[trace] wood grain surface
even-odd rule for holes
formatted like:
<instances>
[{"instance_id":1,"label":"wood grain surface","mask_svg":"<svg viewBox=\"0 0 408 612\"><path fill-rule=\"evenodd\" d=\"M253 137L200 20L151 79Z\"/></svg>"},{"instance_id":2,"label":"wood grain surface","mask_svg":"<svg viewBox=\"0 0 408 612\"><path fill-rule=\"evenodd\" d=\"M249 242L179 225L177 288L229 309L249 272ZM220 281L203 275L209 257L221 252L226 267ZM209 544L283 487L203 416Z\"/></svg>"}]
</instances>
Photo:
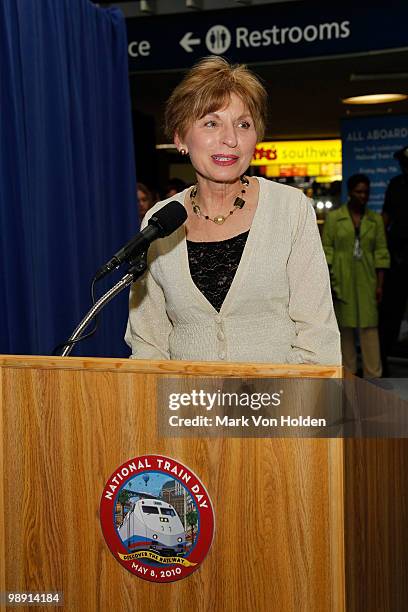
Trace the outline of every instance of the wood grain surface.
<instances>
[{"instance_id":1,"label":"wood grain surface","mask_svg":"<svg viewBox=\"0 0 408 612\"><path fill-rule=\"evenodd\" d=\"M59 357L20 356L8 355L0 355L0 365L15 368L58 369L80 370L133 372L153 374L205 375L229 377L242 377L246 376L261 377L285 377L340 378L343 374L343 368L339 366L300 365L256 363L191 362L181 361L161 361L75 357L65 358Z\"/></svg>"},{"instance_id":2,"label":"wood grain surface","mask_svg":"<svg viewBox=\"0 0 408 612\"><path fill-rule=\"evenodd\" d=\"M156 386L159 373L211 375L242 376L313 376L324 377L324 368L256 365L151 363L122 360L92 360L69 358L4 357L1 362L0 465L0 584L2 591L63 591L66 611L168 611L339 612L344 610L343 442L339 440L219 438L215 439L159 438L157 434ZM206 559L197 571L185 580L168 584L150 584L130 574L114 559L105 543L99 523L99 506L103 487L113 471L126 460L139 455L156 453L176 458L197 473L213 500L216 524L215 540ZM341 373L340 368L326 368L329 378Z\"/></svg>"},{"instance_id":3,"label":"wood grain surface","mask_svg":"<svg viewBox=\"0 0 408 612\"><path fill-rule=\"evenodd\" d=\"M359 612L363 610L381 612L405 612L408 608L408 439L357 439L345 441L346 468L345 473L345 520L347 603L347 610L351 612Z\"/></svg>"}]
</instances>

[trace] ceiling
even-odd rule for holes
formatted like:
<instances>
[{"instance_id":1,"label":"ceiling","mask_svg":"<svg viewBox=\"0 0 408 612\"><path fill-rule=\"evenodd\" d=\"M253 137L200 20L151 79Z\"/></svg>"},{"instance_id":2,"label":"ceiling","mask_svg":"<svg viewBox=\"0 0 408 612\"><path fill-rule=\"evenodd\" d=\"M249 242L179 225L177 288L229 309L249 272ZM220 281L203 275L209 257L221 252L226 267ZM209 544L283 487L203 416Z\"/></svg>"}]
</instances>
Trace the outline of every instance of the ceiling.
<instances>
[{"instance_id":1,"label":"ceiling","mask_svg":"<svg viewBox=\"0 0 408 612\"><path fill-rule=\"evenodd\" d=\"M366 93L408 93L408 50L393 52L368 54L357 56L301 61L264 65L254 65L250 67L264 80L269 96L269 109L267 137L273 139L333 138L340 136L340 120L346 117L373 114L408 114L408 101L390 104L360 107L347 107L341 103L341 98ZM155 117L156 127L156 143L166 143L162 128L164 106L167 98L172 90L182 78L183 72L168 72L166 73L130 74L130 80L133 109ZM352 74L365 75L365 80L352 80ZM373 76L367 80L367 75Z\"/></svg>"}]
</instances>

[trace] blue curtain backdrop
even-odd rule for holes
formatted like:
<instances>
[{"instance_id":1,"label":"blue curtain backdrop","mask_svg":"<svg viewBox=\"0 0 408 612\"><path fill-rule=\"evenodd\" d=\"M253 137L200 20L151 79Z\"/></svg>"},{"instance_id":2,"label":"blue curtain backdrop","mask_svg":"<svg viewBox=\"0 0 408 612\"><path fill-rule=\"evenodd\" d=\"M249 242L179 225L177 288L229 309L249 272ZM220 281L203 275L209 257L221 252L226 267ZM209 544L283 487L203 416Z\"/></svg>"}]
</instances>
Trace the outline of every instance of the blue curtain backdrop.
<instances>
[{"instance_id":1,"label":"blue curtain backdrop","mask_svg":"<svg viewBox=\"0 0 408 612\"><path fill-rule=\"evenodd\" d=\"M54 345L66 339L90 306L89 283L97 268L137 231L136 186L127 64L127 44L124 18L118 9L100 9L87 0L1 0L0 5L0 290L0 353L51 354ZM87 340L72 352L77 355L126 356L130 353L123 341L127 312L127 295L122 295L104 309L95 339Z\"/></svg>"}]
</instances>

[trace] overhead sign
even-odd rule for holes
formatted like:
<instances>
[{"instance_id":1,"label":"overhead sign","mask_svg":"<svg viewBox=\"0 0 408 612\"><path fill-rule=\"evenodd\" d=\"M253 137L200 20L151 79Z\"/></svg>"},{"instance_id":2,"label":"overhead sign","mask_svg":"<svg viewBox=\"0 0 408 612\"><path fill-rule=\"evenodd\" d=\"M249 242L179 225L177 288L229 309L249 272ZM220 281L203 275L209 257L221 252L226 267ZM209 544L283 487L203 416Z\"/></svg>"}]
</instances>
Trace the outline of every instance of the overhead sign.
<instances>
[{"instance_id":1,"label":"overhead sign","mask_svg":"<svg viewBox=\"0 0 408 612\"><path fill-rule=\"evenodd\" d=\"M263 142L257 144L255 151L254 158L251 164L256 166L263 165L284 164L305 163L341 163L342 158L341 139L334 139L332 140L289 141Z\"/></svg>"},{"instance_id":2,"label":"overhead sign","mask_svg":"<svg viewBox=\"0 0 408 612\"><path fill-rule=\"evenodd\" d=\"M343 200L347 198L346 187L346 181L352 174L363 173L369 177L371 185L369 207L380 212L383 205L386 188L391 178L401 173L398 161L393 157L394 153L400 149L408 143L408 115L399 116L382 116L348 119L342 120L341 132L343 147Z\"/></svg>"},{"instance_id":3,"label":"overhead sign","mask_svg":"<svg viewBox=\"0 0 408 612\"><path fill-rule=\"evenodd\" d=\"M399 3L395 6L370 6L368 11L364 3L342 4L292 2L279 4L259 5L234 9L133 18L127 19L129 62L130 71L145 71L189 68L201 57L212 54L222 55L233 61L248 63L264 63L285 60L399 48L408 48L407 24L408 20L408 2Z\"/></svg>"},{"instance_id":4,"label":"overhead sign","mask_svg":"<svg viewBox=\"0 0 408 612\"><path fill-rule=\"evenodd\" d=\"M331 140L291 141L262 142L257 144L251 166L267 166L266 175L271 177L288 176L317 176L336 177L341 175L342 150L340 138Z\"/></svg>"}]
</instances>

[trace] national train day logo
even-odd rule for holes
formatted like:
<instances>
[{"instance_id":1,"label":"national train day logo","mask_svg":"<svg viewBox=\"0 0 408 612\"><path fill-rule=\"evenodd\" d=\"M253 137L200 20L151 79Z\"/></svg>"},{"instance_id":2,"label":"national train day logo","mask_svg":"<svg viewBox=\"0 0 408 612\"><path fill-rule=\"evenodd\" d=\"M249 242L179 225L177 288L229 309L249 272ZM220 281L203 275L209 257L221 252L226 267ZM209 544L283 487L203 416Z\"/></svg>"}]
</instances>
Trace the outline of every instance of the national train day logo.
<instances>
[{"instance_id":1,"label":"national train day logo","mask_svg":"<svg viewBox=\"0 0 408 612\"><path fill-rule=\"evenodd\" d=\"M214 531L214 516L211 501L204 486L196 475L187 467L174 459L158 455L145 455L127 461L114 472L106 483L101 499L100 514L102 530L107 544L114 557L129 571L139 577L152 582L170 582L186 578L200 566L208 552L212 542Z\"/></svg>"}]
</instances>

